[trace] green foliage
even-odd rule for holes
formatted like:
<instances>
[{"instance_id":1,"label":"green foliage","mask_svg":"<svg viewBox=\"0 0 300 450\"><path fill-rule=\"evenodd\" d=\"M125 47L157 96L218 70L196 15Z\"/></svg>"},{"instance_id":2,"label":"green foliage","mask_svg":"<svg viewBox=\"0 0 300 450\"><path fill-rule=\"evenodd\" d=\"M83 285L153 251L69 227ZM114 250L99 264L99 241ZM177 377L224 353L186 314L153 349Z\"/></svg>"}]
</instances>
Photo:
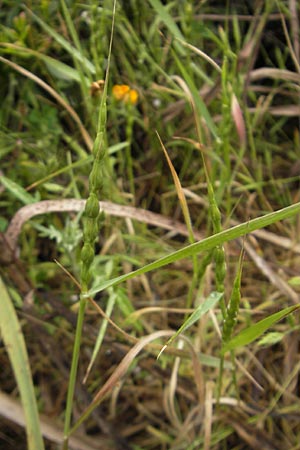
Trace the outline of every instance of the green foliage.
<instances>
[{"instance_id":1,"label":"green foliage","mask_svg":"<svg viewBox=\"0 0 300 450\"><path fill-rule=\"evenodd\" d=\"M259 406L268 412L273 397L280 398L296 354L288 341L298 326L297 305L289 306L288 298L296 299L299 290L297 232L300 142L297 118L298 112L299 63L297 59L297 27L291 23L293 2L217 2L212 9L211 2L117 0L115 16L111 0L83 2L64 0L35 2L2 2L0 34L1 94L0 123L1 201L0 228L3 232L18 208L42 200L75 198L87 199L85 209L74 218L55 213L30 220L19 240L21 258L25 262L25 275L43 292L42 300L34 294L33 306L42 304L50 318L63 323L76 311L77 323L72 354L70 342L64 350L64 361L73 358L66 411L58 411L65 419L65 449L68 445L79 359L84 367L89 395L93 398L87 409L90 413L96 405L96 393L110 376L118 388L104 407L115 420L127 424L121 409L129 409L131 422L146 425L131 438L135 448L211 448L216 445L227 448L242 444L243 429L238 442L229 423L237 424L234 416L225 419L229 405L213 410L214 397L231 402L239 412L238 397L247 404L238 426L253 427L257 419L248 398L254 391ZM105 217L99 208L99 199L142 208L185 222L188 227L188 246L183 237L129 219ZM290 446L299 444L299 433L285 419L297 394L291 387L263 430L277 442L288 429ZM168 329L156 346L149 341L142 358L128 348L147 335ZM268 373L268 387L257 395L258 383L250 385L234 356L242 359L243 368L261 379ZM127 86L136 96L136 103L114 97L114 85ZM79 304L66 301L67 312L53 306L54 298L70 298L79 287L81 291ZM2 268L9 287L24 270L17 265L18 269ZM237 262L242 236L253 248L252 254ZM54 257L76 278L77 287L53 265ZM274 344L281 350L270 362L259 353ZM60 392L62 373L53 375L54 393ZM262 373L249 357L247 346L264 366ZM126 351L131 355L134 368L129 378L124 377L129 366ZM264 238L257 233L255 242L246 236L266 227ZM11 287L12 296L23 302L17 286ZM167 340L157 366L152 361ZM161 142L166 146L169 169L162 154ZM115 24L112 50L109 41L114 16ZM200 422L194 412L205 403ZM75 409L86 418L79 401ZM169 345L180 335L179 347ZM208 389L210 381L217 386L216 392ZM105 352L116 353L111 363ZM186 390L192 379L197 387ZM27 413L36 419L36 410ZM19 363L12 362L15 373Z\"/></svg>"},{"instance_id":2,"label":"green foliage","mask_svg":"<svg viewBox=\"0 0 300 450\"><path fill-rule=\"evenodd\" d=\"M239 347L245 346L252 342L263 334L267 330L277 322L283 318L299 309L300 307L299 305L293 305L295 306L288 307L276 313L271 315L264 319L240 332L238 335L226 342L222 349L222 354L230 350L233 350Z\"/></svg>"}]
</instances>

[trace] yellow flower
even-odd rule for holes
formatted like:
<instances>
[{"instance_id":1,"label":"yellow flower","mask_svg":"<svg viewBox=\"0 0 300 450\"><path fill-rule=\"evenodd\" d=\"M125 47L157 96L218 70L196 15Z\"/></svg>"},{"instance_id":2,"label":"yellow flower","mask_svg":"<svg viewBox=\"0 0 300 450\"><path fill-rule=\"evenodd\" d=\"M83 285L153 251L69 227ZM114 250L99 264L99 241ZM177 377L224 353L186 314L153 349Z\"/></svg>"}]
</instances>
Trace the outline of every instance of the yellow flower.
<instances>
[{"instance_id":1,"label":"yellow flower","mask_svg":"<svg viewBox=\"0 0 300 450\"><path fill-rule=\"evenodd\" d=\"M127 85L114 85L112 89L112 91L113 95L116 100L123 100L125 95L128 95L129 90L130 92L130 87Z\"/></svg>"},{"instance_id":2,"label":"yellow flower","mask_svg":"<svg viewBox=\"0 0 300 450\"><path fill-rule=\"evenodd\" d=\"M112 93L114 98L118 101L122 101L125 103L134 105L137 103L138 99L138 93L136 90L132 89L127 85L114 85L112 89Z\"/></svg>"},{"instance_id":3,"label":"yellow flower","mask_svg":"<svg viewBox=\"0 0 300 450\"><path fill-rule=\"evenodd\" d=\"M128 99L131 104L136 105L138 100L138 92L136 90L132 89L130 89L129 94L127 97L127 99L123 99L127 102L128 102Z\"/></svg>"}]
</instances>

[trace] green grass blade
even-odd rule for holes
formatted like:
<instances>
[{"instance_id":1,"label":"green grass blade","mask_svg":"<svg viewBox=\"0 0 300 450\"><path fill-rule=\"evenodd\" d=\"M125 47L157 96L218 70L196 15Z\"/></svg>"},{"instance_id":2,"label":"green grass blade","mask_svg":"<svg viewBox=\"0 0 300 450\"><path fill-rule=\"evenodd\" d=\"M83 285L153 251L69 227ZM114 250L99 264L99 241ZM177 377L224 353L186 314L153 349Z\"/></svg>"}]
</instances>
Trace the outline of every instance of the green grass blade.
<instances>
[{"instance_id":1,"label":"green grass blade","mask_svg":"<svg viewBox=\"0 0 300 450\"><path fill-rule=\"evenodd\" d=\"M295 305L286 308L270 316L247 328L242 331L223 346L222 350L222 354L230 350L233 350L239 347L247 345L255 340L259 337L268 329L277 322L288 315L292 313L300 308L300 303L299 305Z\"/></svg>"},{"instance_id":2,"label":"green grass blade","mask_svg":"<svg viewBox=\"0 0 300 450\"><path fill-rule=\"evenodd\" d=\"M66 4L64 0L60 0L60 2L68 29L70 35L78 51L81 55L83 55L83 51L78 34L77 33L76 28L71 17L70 11Z\"/></svg>"},{"instance_id":3,"label":"green grass blade","mask_svg":"<svg viewBox=\"0 0 300 450\"><path fill-rule=\"evenodd\" d=\"M24 411L26 426L28 450L44 450L44 445L40 429L40 424L37 406L27 352L24 339L19 321L12 302L5 286L0 276L0 329L12 366L19 390Z\"/></svg>"},{"instance_id":4,"label":"green grass blade","mask_svg":"<svg viewBox=\"0 0 300 450\"><path fill-rule=\"evenodd\" d=\"M222 337L222 342L228 342L231 337L236 323L239 310L240 306L241 296L241 292L240 290L241 286L242 272L243 250L242 251L239 260L238 269L234 281L229 303L227 307L223 326Z\"/></svg>"},{"instance_id":5,"label":"green grass blade","mask_svg":"<svg viewBox=\"0 0 300 450\"><path fill-rule=\"evenodd\" d=\"M171 16L168 12L165 6L163 6L159 0L149 0L149 2L160 18L164 23L174 37L180 40L184 40L184 38L181 32L177 26L175 22Z\"/></svg>"},{"instance_id":6,"label":"green grass blade","mask_svg":"<svg viewBox=\"0 0 300 450\"><path fill-rule=\"evenodd\" d=\"M209 296L205 299L185 321L179 329L175 333L166 343L163 347L158 357L159 357L166 347L170 345L180 334L184 332L189 328L211 309L215 307L216 303L220 300L223 294L218 292L211 292Z\"/></svg>"},{"instance_id":7,"label":"green grass blade","mask_svg":"<svg viewBox=\"0 0 300 450\"><path fill-rule=\"evenodd\" d=\"M101 283L97 286L87 292L84 297L92 296L101 291L109 287L120 283L124 281L167 265L181 259L186 258L198 253L210 250L217 246L245 235L255 230L263 228L278 221L292 217L300 212L300 202L290 206L251 220L250 221L221 232L183 248L129 273Z\"/></svg>"},{"instance_id":8,"label":"green grass blade","mask_svg":"<svg viewBox=\"0 0 300 450\"><path fill-rule=\"evenodd\" d=\"M8 178L4 176L0 176L0 180L2 183L6 188L8 190L25 205L35 203L37 200L22 187L13 181Z\"/></svg>"}]
</instances>

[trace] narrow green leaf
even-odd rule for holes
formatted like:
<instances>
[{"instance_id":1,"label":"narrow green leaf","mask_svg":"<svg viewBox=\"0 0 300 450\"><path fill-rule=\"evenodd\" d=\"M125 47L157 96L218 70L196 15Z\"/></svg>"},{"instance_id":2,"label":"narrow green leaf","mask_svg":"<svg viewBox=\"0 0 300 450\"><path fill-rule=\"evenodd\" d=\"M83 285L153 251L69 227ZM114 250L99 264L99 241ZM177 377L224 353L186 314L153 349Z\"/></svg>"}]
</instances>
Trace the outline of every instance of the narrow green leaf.
<instances>
[{"instance_id":1,"label":"narrow green leaf","mask_svg":"<svg viewBox=\"0 0 300 450\"><path fill-rule=\"evenodd\" d=\"M62 80L71 81L75 81L79 83L81 82L81 79L79 74L77 70L57 60L46 55L41 55L40 57L45 63L49 71L52 75L58 79ZM87 84L89 83L88 79L87 81L86 79Z\"/></svg>"},{"instance_id":2,"label":"narrow green leaf","mask_svg":"<svg viewBox=\"0 0 300 450\"><path fill-rule=\"evenodd\" d=\"M189 328L211 309L215 307L216 303L220 300L224 293L215 292L211 292L209 296L205 299L185 321L179 329L175 333L166 343L163 348L164 349L174 341L178 336Z\"/></svg>"},{"instance_id":3,"label":"narrow green leaf","mask_svg":"<svg viewBox=\"0 0 300 450\"><path fill-rule=\"evenodd\" d=\"M286 333L279 332L273 331L275 332L269 332L263 335L261 339L257 342L258 346L262 346L267 347L271 346L283 340L286 335Z\"/></svg>"},{"instance_id":4,"label":"narrow green leaf","mask_svg":"<svg viewBox=\"0 0 300 450\"><path fill-rule=\"evenodd\" d=\"M107 281L101 283L90 290L84 295L85 298L93 295L110 287L137 276L146 273L192 255L212 249L217 246L250 233L255 230L260 229L281 220L292 217L300 212L300 203L295 204L290 206L265 215L261 217L257 218L223 231L193 244L187 246L140 268L136 270Z\"/></svg>"},{"instance_id":5,"label":"narrow green leaf","mask_svg":"<svg viewBox=\"0 0 300 450\"><path fill-rule=\"evenodd\" d=\"M295 305L286 308L270 316L247 328L242 331L237 335L231 339L228 343L226 343L222 349L222 354L223 354L230 350L233 350L239 347L247 345L252 342L263 334L263 333L277 322L296 310L300 309L300 303L299 305Z\"/></svg>"},{"instance_id":6,"label":"narrow green leaf","mask_svg":"<svg viewBox=\"0 0 300 450\"><path fill-rule=\"evenodd\" d=\"M29 450L44 450L44 445L40 429L40 425L37 405L34 390L27 352L24 339L19 321L12 302L0 276L0 328L4 343L10 359L21 397L25 417L28 447Z\"/></svg>"},{"instance_id":7,"label":"narrow green leaf","mask_svg":"<svg viewBox=\"0 0 300 450\"><path fill-rule=\"evenodd\" d=\"M158 0L149 0L149 2L160 18L175 38L182 40L184 40L184 38L181 32L173 19L167 10L165 6L161 4L162 3Z\"/></svg>"},{"instance_id":8,"label":"narrow green leaf","mask_svg":"<svg viewBox=\"0 0 300 450\"><path fill-rule=\"evenodd\" d=\"M36 202L36 199L30 194L22 187L13 181L8 178L4 176L1 176L0 179L3 185L17 198L23 203L26 205L31 204Z\"/></svg>"}]
</instances>

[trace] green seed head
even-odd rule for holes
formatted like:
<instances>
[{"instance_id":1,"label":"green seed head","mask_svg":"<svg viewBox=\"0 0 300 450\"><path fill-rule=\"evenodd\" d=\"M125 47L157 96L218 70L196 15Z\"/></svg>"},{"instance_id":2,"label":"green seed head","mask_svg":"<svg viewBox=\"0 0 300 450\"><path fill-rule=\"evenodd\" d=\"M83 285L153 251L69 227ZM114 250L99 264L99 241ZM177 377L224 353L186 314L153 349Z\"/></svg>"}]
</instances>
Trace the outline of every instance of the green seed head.
<instances>
[{"instance_id":1,"label":"green seed head","mask_svg":"<svg viewBox=\"0 0 300 450\"><path fill-rule=\"evenodd\" d=\"M95 192L101 189L102 187L102 165L96 164L95 163L90 174L89 178L90 190Z\"/></svg>"},{"instance_id":2,"label":"green seed head","mask_svg":"<svg viewBox=\"0 0 300 450\"><path fill-rule=\"evenodd\" d=\"M91 273L88 267L86 266L82 263L81 270L81 280L82 284L84 284L88 285L91 279Z\"/></svg>"},{"instance_id":3,"label":"green seed head","mask_svg":"<svg viewBox=\"0 0 300 450\"><path fill-rule=\"evenodd\" d=\"M101 132L102 133L98 133L94 143L92 152L95 158L101 150L101 148L103 145L103 136L105 135Z\"/></svg>"},{"instance_id":4,"label":"green seed head","mask_svg":"<svg viewBox=\"0 0 300 450\"><path fill-rule=\"evenodd\" d=\"M101 104L99 115L98 128L99 131L103 133L104 133L107 119L107 106L105 101L104 100Z\"/></svg>"},{"instance_id":5,"label":"green seed head","mask_svg":"<svg viewBox=\"0 0 300 450\"><path fill-rule=\"evenodd\" d=\"M97 219L85 218L84 221L84 228L83 232L84 238L84 242L89 242L87 243L93 244L98 235L99 230L98 226L98 222Z\"/></svg>"},{"instance_id":6,"label":"green seed head","mask_svg":"<svg viewBox=\"0 0 300 450\"><path fill-rule=\"evenodd\" d=\"M99 202L97 197L95 193L93 192L91 192L89 197L86 203L84 213L86 217L91 218L97 218L99 213Z\"/></svg>"},{"instance_id":7,"label":"green seed head","mask_svg":"<svg viewBox=\"0 0 300 450\"><path fill-rule=\"evenodd\" d=\"M86 242L83 247L81 251L81 260L83 264L83 266L89 267L91 264L94 258L94 249L92 244L91 246L91 243Z\"/></svg>"}]
</instances>

